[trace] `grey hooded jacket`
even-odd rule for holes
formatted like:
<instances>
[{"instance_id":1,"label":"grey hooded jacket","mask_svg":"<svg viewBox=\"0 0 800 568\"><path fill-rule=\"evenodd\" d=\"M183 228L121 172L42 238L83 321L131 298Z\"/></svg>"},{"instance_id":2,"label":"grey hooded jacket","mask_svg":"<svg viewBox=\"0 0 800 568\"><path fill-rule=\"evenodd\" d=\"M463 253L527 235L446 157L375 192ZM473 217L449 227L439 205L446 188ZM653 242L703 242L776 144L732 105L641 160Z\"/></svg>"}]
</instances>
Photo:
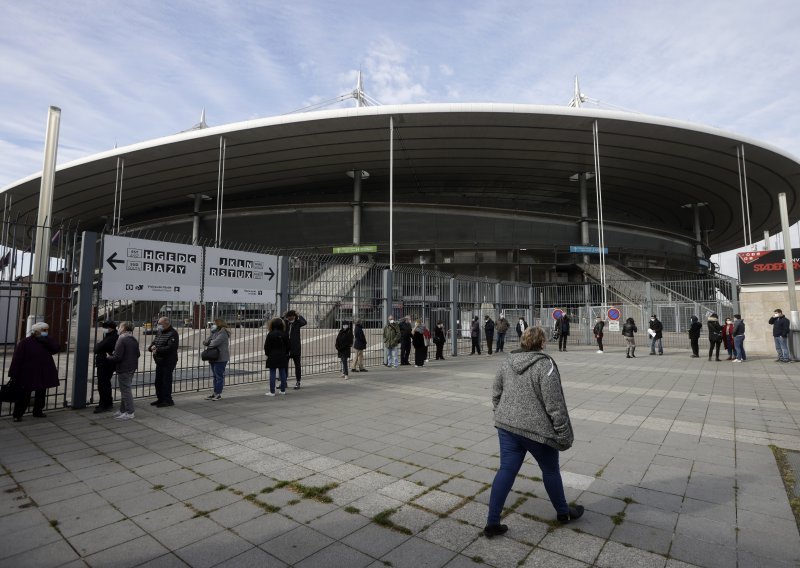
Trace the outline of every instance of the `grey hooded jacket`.
<instances>
[{"instance_id":1,"label":"grey hooded jacket","mask_svg":"<svg viewBox=\"0 0 800 568\"><path fill-rule=\"evenodd\" d=\"M559 372L554 359L540 352L527 351L510 354L498 370L493 386L493 401L496 427L525 437L562 451L570 448L574 440L574 436L560 381Z\"/></svg>"}]
</instances>

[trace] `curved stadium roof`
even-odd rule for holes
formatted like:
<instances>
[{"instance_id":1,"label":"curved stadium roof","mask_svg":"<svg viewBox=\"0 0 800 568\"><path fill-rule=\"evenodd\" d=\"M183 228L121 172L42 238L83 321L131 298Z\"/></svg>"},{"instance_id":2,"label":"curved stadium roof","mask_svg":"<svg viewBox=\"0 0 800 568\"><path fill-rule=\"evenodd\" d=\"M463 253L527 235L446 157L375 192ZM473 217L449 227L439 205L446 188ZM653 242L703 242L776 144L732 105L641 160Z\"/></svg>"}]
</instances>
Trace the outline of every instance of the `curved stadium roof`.
<instances>
[{"instance_id":1,"label":"curved stadium roof","mask_svg":"<svg viewBox=\"0 0 800 568\"><path fill-rule=\"evenodd\" d=\"M394 182L396 203L499 212L575 221L579 219L578 184L569 177L578 172L593 172L592 123L598 120L605 226L632 227L691 241L692 213L682 205L704 201L702 226L711 230L707 242L714 253L742 245L743 234L736 146L744 144L753 236L779 227L777 193L787 192L791 220L797 220L800 209L800 162L780 150L718 129L643 115L594 109L504 104L428 104L352 108L272 117L186 132L100 153L57 168L53 217L77 219L85 229L100 229L113 211L117 156L125 157L122 216L126 227L185 220L193 208L187 195L195 193L216 194L220 135L227 140L224 205L226 218L263 208L352 202L352 180L344 175L346 170L363 169L371 174L364 193L364 203L388 203L389 155L388 116L394 116L395 130ZM36 213L40 172L0 190L13 196L14 213ZM590 217L594 216L593 184L590 180Z\"/></svg>"}]
</instances>

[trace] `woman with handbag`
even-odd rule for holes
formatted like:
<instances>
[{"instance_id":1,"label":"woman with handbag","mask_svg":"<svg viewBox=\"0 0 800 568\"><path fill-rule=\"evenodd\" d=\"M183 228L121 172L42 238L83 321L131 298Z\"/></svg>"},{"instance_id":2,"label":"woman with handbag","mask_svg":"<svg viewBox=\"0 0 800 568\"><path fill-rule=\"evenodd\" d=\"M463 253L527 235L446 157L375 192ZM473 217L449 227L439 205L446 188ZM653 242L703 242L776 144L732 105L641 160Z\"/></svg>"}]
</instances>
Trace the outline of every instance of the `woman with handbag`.
<instances>
[{"instance_id":1,"label":"woman with handbag","mask_svg":"<svg viewBox=\"0 0 800 568\"><path fill-rule=\"evenodd\" d=\"M43 412L46 401L46 389L59 386L58 371L51 355L59 352L59 345L54 339L48 336L49 330L49 325L43 321L33 325L29 336L19 342L15 349L8 372L8 376L15 384L14 390L16 397L13 412L13 422L20 422L30 402L32 392L35 394L32 417L42 418L46 416Z\"/></svg>"},{"instance_id":2,"label":"woman with handbag","mask_svg":"<svg viewBox=\"0 0 800 568\"><path fill-rule=\"evenodd\" d=\"M229 348L230 332L226 322L222 319L215 319L210 329L212 333L207 340L203 343L206 347L201 357L209 362L213 375L213 393L207 397L207 400L220 400L222 391L224 386L224 377L225 369L229 360Z\"/></svg>"},{"instance_id":3,"label":"woman with handbag","mask_svg":"<svg viewBox=\"0 0 800 568\"><path fill-rule=\"evenodd\" d=\"M710 344L709 349L708 360L711 361L713 353L716 349L716 361L720 361L719 353L722 340L722 327L719 322L717 313L712 313L708 318L707 324L709 343Z\"/></svg>"}]
</instances>

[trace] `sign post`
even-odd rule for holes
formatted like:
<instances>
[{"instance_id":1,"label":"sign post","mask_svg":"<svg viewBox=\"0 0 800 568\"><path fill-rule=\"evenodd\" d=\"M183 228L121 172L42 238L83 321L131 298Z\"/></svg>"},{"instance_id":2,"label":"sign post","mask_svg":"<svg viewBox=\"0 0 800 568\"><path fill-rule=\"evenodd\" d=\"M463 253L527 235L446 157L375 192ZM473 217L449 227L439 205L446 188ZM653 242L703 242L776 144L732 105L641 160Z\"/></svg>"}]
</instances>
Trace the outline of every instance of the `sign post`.
<instances>
[{"instance_id":1,"label":"sign post","mask_svg":"<svg viewBox=\"0 0 800 568\"><path fill-rule=\"evenodd\" d=\"M203 300L208 302L265 303L275 303L277 298L278 270L278 256L206 247L205 252Z\"/></svg>"}]
</instances>

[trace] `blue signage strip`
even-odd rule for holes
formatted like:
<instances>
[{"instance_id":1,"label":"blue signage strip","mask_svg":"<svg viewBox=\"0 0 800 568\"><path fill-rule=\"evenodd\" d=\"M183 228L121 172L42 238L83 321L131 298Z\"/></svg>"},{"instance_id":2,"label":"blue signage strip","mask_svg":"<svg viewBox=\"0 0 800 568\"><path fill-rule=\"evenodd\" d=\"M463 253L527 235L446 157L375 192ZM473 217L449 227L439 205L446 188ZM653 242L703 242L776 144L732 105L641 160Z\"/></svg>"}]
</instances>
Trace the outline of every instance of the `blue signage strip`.
<instances>
[{"instance_id":1,"label":"blue signage strip","mask_svg":"<svg viewBox=\"0 0 800 568\"><path fill-rule=\"evenodd\" d=\"M600 248L595 246L583 246L571 245L570 248L570 253L593 254L600 254ZM604 246L603 250L603 254L608 254L608 248Z\"/></svg>"}]
</instances>

